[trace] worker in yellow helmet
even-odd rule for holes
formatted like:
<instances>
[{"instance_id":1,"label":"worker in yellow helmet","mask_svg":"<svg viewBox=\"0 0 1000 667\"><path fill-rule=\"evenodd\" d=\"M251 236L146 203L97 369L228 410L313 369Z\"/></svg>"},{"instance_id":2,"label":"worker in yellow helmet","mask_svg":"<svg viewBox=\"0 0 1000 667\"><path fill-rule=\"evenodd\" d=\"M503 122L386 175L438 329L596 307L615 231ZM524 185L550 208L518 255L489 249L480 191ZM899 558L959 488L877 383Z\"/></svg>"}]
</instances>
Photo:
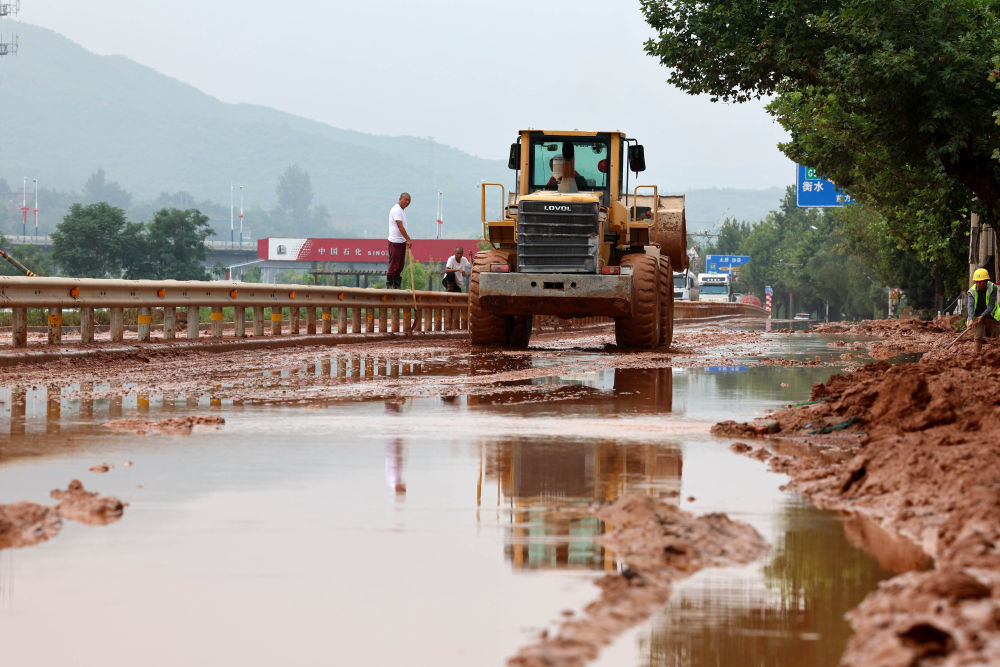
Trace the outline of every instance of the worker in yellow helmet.
<instances>
[{"instance_id":1,"label":"worker in yellow helmet","mask_svg":"<svg viewBox=\"0 0 1000 667\"><path fill-rule=\"evenodd\" d=\"M1000 303L997 297L997 285L991 281L988 271L983 268L978 268L973 275L973 285L969 288L967 328L974 326L975 350L977 354L981 352L983 342L988 335L994 336L1000 333Z\"/></svg>"}]
</instances>

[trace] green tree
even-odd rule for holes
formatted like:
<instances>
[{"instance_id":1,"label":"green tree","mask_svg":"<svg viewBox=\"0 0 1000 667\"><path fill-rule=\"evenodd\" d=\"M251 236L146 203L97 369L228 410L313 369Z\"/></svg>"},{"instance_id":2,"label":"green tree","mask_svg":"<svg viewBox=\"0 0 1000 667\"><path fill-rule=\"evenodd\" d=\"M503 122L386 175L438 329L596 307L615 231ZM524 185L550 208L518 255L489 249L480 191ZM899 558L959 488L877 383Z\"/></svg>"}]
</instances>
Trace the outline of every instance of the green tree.
<instances>
[{"instance_id":1,"label":"green tree","mask_svg":"<svg viewBox=\"0 0 1000 667\"><path fill-rule=\"evenodd\" d=\"M692 94L706 93L717 99L740 102L764 96L775 96L767 108L791 133L791 140L781 148L789 157L818 169L864 203L874 207L894 224L909 225L922 220L932 230L930 246L945 238L947 226L964 212L943 208L935 202L980 199L986 221L996 229L1000 215L1000 169L991 154L1000 144L1000 129L993 121L1000 94L990 81L991 63L984 54L996 54L1000 40L1000 21L995 0L931 0L917 4L907 0L845 0L819 3L676 0L640 0L647 21L660 35L646 43L646 51L670 69L669 81Z\"/></svg>"},{"instance_id":2,"label":"green tree","mask_svg":"<svg viewBox=\"0 0 1000 667\"><path fill-rule=\"evenodd\" d=\"M31 271L39 276L51 276L53 271L51 261L47 252L39 246L17 245L9 245L6 239L0 234L0 247ZM0 275L21 276L22 272L9 262L5 260L0 260Z\"/></svg>"},{"instance_id":3,"label":"green tree","mask_svg":"<svg viewBox=\"0 0 1000 667\"><path fill-rule=\"evenodd\" d=\"M122 188L119 183L112 181L107 181L104 169L100 168L90 176L84 186L83 198L85 202L92 203L104 202L122 209L129 209L132 203L132 195Z\"/></svg>"},{"instance_id":4,"label":"green tree","mask_svg":"<svg viewBox=\"0 0 1000 667\"><path fill-rule=\"evenodd\" d=\"M52 259L60 268L62 274L77 277L100 278L121 277L127 266L131 266L137 255L145 250L142 224L128 222L123 210L104 202L84 206L78 203L71 206L70 211L52 234Z\"/></svg>"},{"instance_id":5,"label":"green tree","mask_svg":"<svg viewBox=\"0 0 1000 667\"><path fill-rule=\"evenodd\" d=\"M257 283L262 282L262 271L260 265L254 265L249 267L245 270L241 279L242 282Z\"/></svg>"},{"instance_id":6,"label":"green tree","mask_svg":"<svg viewBox=\"0 0 1000 667\"><path fill-rule=\"evenodd\" d=\"M291 215L294 221L298 222L300 226L307 222L313 198L313 191L309 174L298 165L289 165L280 177L276 190L279 206L287 215Z\"/></svg>"},{"instance_id":7,"label":"green tree","mask_svg":"<svg viewBox=\"0 0 1000 667\"><path fill-rule=\"evenodd\" d=\"M206 216L196 209L183 210L172 208L159 210L147 226L146 245L148 254L146 261L138 263L127 271L130 277L139 277L151 279L208 280L209 275L204 266L206 251L205 240L212 232Z\"/></svg>"}]
</instances>

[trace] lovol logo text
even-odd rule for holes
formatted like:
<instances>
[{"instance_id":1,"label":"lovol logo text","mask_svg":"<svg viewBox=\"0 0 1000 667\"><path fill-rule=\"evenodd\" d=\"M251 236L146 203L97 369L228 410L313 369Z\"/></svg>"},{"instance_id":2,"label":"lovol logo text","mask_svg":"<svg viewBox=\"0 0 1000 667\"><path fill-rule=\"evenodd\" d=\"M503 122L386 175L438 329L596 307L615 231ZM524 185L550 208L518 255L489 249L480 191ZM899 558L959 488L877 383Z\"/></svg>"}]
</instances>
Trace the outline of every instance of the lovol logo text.
<instances>
[{"instance_id":1,"label":"lovol logo text","mask_svg":"<svg viewBox=\"0 0 1000 667\"><path fill-rule=\"evenodd\" d=\"M571 211L571 207L567 205L546 205L543 207L545 211L552 211L569 212Z\"/></svg>"}]
</instances>

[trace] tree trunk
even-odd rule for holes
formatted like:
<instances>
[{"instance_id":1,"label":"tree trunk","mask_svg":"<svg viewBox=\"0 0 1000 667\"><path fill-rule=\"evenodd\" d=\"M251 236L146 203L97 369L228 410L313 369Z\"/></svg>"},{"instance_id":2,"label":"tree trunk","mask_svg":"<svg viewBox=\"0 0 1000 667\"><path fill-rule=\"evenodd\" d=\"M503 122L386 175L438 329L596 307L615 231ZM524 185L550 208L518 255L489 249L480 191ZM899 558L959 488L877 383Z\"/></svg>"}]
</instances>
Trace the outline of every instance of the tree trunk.
<instances>
[{"instance_id":1,"label":"tree trunk","mask_svg":"<svg viewBox=\"0 0 1000 667\"><path fill-rule=\"evenodd\" d=\"M944 304L944 297L943 290L944 288L942 275L936 264L932 264L931 269L934 282L935 298L934 304L935 315L943 310Z\"/></svg>"}]
</instances>

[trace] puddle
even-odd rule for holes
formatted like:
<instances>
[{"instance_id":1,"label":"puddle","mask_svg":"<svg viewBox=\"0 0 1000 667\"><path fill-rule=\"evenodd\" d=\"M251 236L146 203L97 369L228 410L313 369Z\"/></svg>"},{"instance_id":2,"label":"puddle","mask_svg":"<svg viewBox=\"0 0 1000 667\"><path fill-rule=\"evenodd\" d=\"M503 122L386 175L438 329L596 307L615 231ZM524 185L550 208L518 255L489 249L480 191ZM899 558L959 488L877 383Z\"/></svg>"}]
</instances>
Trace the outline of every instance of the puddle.
<instances>
[{"instance_id":1,"label":"puddle","mask_svg":"<svg viewBox=\"0 0 1000 667\"><path fill-rule=\"evenodd\" d=\"M498 665L572 609L576 613L597 596L594 577L620 567L614 554L593 543L605 528L587 509L630 492L655 494L696 513L720 511L753 525L774 547L762 562L743 568L707 571L680 583L663 613L609 646L598 664L702 664L835 665L848 635L844 614L890 572L856 546L880 541L871 529L814 509L779 488L785 478L728 451L729 442L707 436L708 425L720 419L743 419L800 399L835 368L754 366L735 364L702 368L601 368L504 380L502 393L471 393L460 385L438 397L327 401L322 408L250 405L205 395L174 397L152 392L103 397L110 385L0 388L0 502L47 502L48 491L74 480L129 503L121 520L106 527L66 524L59 536L35 548L0 550L0 640L11 663L131 665L140 654L144 665L205 664L395 664ZM315 364L259 376L279 382L303 375L347 382L391 382L404 377L461 377L545 367L553 362L526 355L332 356ZM155 420L194 414L222 414L226 426L181 436L113 434L100 424L132 415ZM825 350L826 340L792 341L781 351L802 356ZM94 464L123 462L102 475L88 472ZM567 352L560 360L594 358L589 353ZM51 627L59 627L60 642L51 642ZM884 563L907 562L905 553Z\"/></svg>"}]
</instances>

